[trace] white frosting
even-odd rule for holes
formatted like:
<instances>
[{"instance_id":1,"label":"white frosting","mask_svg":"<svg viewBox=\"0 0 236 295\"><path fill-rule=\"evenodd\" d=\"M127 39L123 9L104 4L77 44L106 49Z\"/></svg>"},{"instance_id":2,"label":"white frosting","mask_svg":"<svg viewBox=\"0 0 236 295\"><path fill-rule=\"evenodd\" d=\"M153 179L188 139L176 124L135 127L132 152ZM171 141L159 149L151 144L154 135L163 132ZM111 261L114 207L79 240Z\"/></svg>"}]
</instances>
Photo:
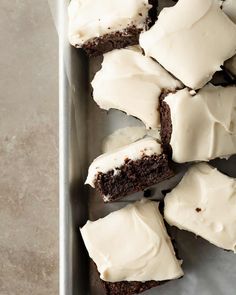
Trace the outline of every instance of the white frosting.
<instances>
[{"instance_id":1,"label":"white frosting","mask_svg":"<svg viewBox=\"0 0 236 295\"><path fill-rule=\"evenodd\" d=\"M106 173L111 170L115 170L115 173L119 173L119 167L125 164L125 159L136 160L140 159L144 156L161 155L162 151L161 145L153 138L145 138L126 146L107 153L103 154L97 158L93 161L89 168L87 179L85 183L90 185L94 188L94 182L96 179L96 177L99 172Z\"/></svg>"},{"instance_id":2,"label":"white frosting","mask_svg":"<svg viewBox=\"0 0 236 295\"><path fill-rule=\"evenodd\" d=\"M205 85L212 77L215 72L221 69L220 67L224 62L236 53L236 25L224 14L219 5L213 0L179 0L177 4L173 7L163 9L155 25L149 31L145 32L140 35L140 45L145 50L145 54L154 58L170 72L187 86L193 89L198 89Z\"/></svg>"},{"instance_id":3,"label":"white frosting","mask_svg":"<svg viewBox=\"0 0 236 295\"><path fill-rule=\"evenodd\" d=\"M150 58L143 56L142 53L136 50L128 49L123 49L119 50L115 50L104 55L104 59L102 65L102 69L96 74L94 79L92 82L94 99L101 108L107 110L114 108L125 112L128 114L136 117L143 121L147 128L157 129L160 124L159 111L158 112L159 102L159 97L163 89L175 90L177 87L181 87L181 83L173 78L157 63Z\"/></svg>"},{"instance_id":4,"label":"white frosting","mask_svg":"<svg viewBox=\"0 0 236 295\"><path fill-rule=\"evenodd\" d=\"M147 135L148 135L157 139L160 140L160 134L158 129L154 130L148 130L144 127L137 126L133 126L131 127L127 127L119 129L114 132L105 138L103 142L103 151L104 153L112 151L123 146L128 145L138 140L143 138Z\"/></svg>"},{"instance_id":5,"label":"white frosting","mask_svg":"<svg viewBox=\"0 0 236 295\"><path fill-rule=\"evenodd\" d=\"M168 194L165 199L165 207L164 214L166 221L170 224L184 230L190 231L214 244L219 247L236 252L236 180L225 175L205 163L202 163L191 167L182 180L179 185Z\"/></svg>"},{"instance_id":6,"label":"white frosting","mask_svg":"<svg viewBox=\"0 0 236 295\"><path fill-rule=\"evenodd\" d=\"M236 153L236 86L225 87L208 85L203 88L193 97L187 88L179 91L174 94L169 94L164 101L169 105L171 113L172 131L170 143L173 151L173 161L180 163L194 161L207 161L219 157L228 156Z\"/></svg>"},{"instance_id":7,"label":"white frosting","mask_svg":"<svg viewBox=\"0 0 236 295\"><path fill-rule=\"evenodd\" d=\"M223 0L222 7L223 11L225 12L234 23L236 23L236 1L234 0L225 0L224 2Z\"/></svg>"},{"instance_id":8,"label":"white frosting","mask_svg":"<svg viewBox=\"0 0 236 295\"><path fill-rule=\"evenodd\" d=\"M101 279L109 282L128 281L147 281L152 280L159 281L175 279L183 276L183 272L174 252L173 246L164 226L163 219L158 209L158 203L152 202L144 199L110 214L104 218L98 220L94 222L88 221L86 225L80 230L90 257L96 263Z\"/></svg>"},{"instance_id":9,"label":"white frosting","mask_svg":"<svg viewBox=\"0 0 236 295\"><path fill-rule=\"evenodd\" d=\"M148 0L129 0L128 2L125 0L71 0L68 10L69 18L69 39L71 44L78 47L80 46L85 42L93 38L98 37L117 31L121 31L129 27L134 26L140 29L146 29L147 24L146 23L148 16L148 11L152 6L148 4Z\"/></svg>"},{"instance_id":10,"label":"white frosting","mask_svg":"<svg viewBox=\"0 0 236 295\"><path fill-rule=\"evenodd\" d=\"M236 0L226 0L224 1L223 2L223 11L229 16L232 21L236 24ZM232 74L236 75L236 54L235 56L228 60L225 64L225 66Z\"/></svg>"}]
</instances>

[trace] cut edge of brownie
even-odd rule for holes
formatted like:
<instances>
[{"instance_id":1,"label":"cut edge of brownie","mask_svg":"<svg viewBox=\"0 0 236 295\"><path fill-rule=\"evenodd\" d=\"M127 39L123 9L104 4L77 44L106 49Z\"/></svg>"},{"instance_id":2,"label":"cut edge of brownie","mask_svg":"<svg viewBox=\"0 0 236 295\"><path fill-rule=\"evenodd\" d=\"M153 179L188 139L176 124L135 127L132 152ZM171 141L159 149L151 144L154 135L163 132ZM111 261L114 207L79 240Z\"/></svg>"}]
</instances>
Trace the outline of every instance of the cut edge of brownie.
<instances>
[{"instance_id":1,"label":"cut edge of brownie","mask_svg":"<svg viewBox=\"0 0 236 295\"><path fill-rule=\"evenodd\" d=\"M96 37L89 40L82 44L75 44L75 48L82 48L86 52L88 56L92 57L93 56L98 56L114 49L119 49L124 48L128 46L137 45L139 42L139 35L143 30L142 28L138 28L134 25L131 25L121 31L117 31L105 34L99 37ZM149 0L149 4L153 7L149 10L148 17L144 26L145 27L150 28L155 22L157 18L157 14L158 0Z\"/></svg>"},{"instance_id":2,"label":"cut edge of brownie","mask_svg":"<svg viewBox=\"0 0 236 295\"><path fill-rule=\"evenodd\" d=\"M174 176L174 173L170 166L170 163L167 155L163 153L159 155L144 156L138 160L134 160L126 159L124 164L115 171L111 170L106 173L99 172L96 178L95 183L95 187L97 190L103 197L104 202L111 202L119 199L128 195L142 190Z\"/></svg>"},{"instance_id":3,"label":"cut edge of brownie","mask_svg":"<svg viewBox=\"0 0 236 295\"><path fill-rule=\"evenodd\" d=\"M76 48L81 48L86 52L88 56L93 57L101 55L114 49L119 49L138 44L139 36L142 30L134 26L130 26L125 29L121 31L117 31L109 33L110 34L105 34L102 36L93 38L81 45L75 45Z\"/></svg>"},{"instance_id":4,"label":"cut edge of brownie","mask_svg":"<svg viewBox=\"0 0 236 295\"><path fill-rule=\"evenodd\" d=\"M103 285L105 289L106 295L129 295L138 294L143 292L147 290L165 283L166 281L161 282L152 280L152 281L141 282L135 281L128 282L128 281L115 282L115 283L108 282L102 281Z\"/></svg>"},{"instance_id":5,"label":"cut edge of brownie","mask_svg":"<svg viewBox=\"0 0 236 295\"><path fill-rule=\"evenodd\" d=\"M167 91L163 91L160 97L160 118L161 126L160 133L162 144L163 151L170 157L172 157L172 149L170 143L172 131L171 111L169 106L168 105L164 100L166 96L170 93L175 93L173 92Z\"/></svg>"}]
</instances>

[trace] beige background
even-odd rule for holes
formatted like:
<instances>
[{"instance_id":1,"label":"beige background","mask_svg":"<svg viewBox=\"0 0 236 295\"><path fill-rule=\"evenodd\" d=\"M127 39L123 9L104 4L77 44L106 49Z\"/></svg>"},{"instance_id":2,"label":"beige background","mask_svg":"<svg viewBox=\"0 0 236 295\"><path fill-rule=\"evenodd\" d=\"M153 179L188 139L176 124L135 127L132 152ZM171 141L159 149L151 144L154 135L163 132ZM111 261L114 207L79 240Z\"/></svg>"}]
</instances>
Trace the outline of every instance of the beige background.
<instances>
[{"instance_id":1,"label":"beige background","mask_svg":"<svg viewBox=\"0 0 236 295\"><path fill-rule=\"evenodd\" d=\"M48 5L47 0L0 0L0 130L0 295L25 295L58 294L58 163L58 55L57 36Z\"/></svg>"}]
</instances>

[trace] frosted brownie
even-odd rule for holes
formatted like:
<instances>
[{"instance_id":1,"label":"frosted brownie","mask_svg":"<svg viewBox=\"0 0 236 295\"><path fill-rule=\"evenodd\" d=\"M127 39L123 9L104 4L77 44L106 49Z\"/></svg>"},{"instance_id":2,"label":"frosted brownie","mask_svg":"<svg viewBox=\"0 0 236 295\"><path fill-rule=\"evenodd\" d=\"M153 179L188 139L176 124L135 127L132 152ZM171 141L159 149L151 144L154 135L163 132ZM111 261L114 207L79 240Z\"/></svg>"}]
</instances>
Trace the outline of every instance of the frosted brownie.
<instances>
[{"instance_id":1,"label":"frosted brownie","mask_svg":"<svg viewBox=\"0 0 236 295\"><path fill-rule=\"evenodd\" d=\"M148 28L156 18L157 12L157 0L128 0L128 4L126 0L71 0L68 10L69 18L69 40L72 45L78 48L82 48L90 55L98 55L116 48L122 48L131 45L138 44L139 33L148 29Z\"/></svg>"},{"instance_id":2,"label":"frosted brownie","mask_svg":"<svg viewBox=\"0 0 236 295\"><path fill-rule=\"evenodd\" d=\"M219 86L207 85L197 93L186 88L175 93L171 93L162 99L161 106L161 135L162 141L167 150L171 149L173 162L181 163L195 161L207 161L219 157L226 157L236 153L236 86L231 86L225 87Z\"/></svg>"},{"instance_id":3,"label":"frosted brownie","mask_svg":"<svg viewBox=\"0 0 236 295\"><path fill-rule=\"evenodd\" d=\"M182 84L174 78L157 63L148 57L145 57L137 47L127 49L115 50L105 54L101 70L97 72L92 82L93 92L93 97L99 107L106 110L112 109L118 109L143 121L146 127L147 128L154 129L158 128L160 124L159 111L159 98L163 90L168 91L173 91L177 88L181 88Z\"/></svg>"},{"instance_id":4,"label":"frosted brownie","mask_svg":"<svg viewBox=\"0 0 236 295\"><path fill-rule=\"evenodd\" d=\"M157 286L162 283L169 280L177 279L183 276L183 272L181 268L181 263L176 257L170 238L167 233L163 220L158 208L158 203L153 202L143 199L143 200L127 206L106 216L106 217L93 222L88 221L85 226L81 228L81 233L90 258L95 262L102 281L108 295L128 295L140 293L150 288Z\"/></svg>"},{"instance_id":5,"label":"frosted brownie","mask_svg":"<svg viewBox=\"0 0 236 295\"><path fill-rule=\"evenodd\" d=\"M236 53L236 26L226 15L215 0L179 0L177 4L173 7L163 9L160 14L156 23L149 31L145 32L140 35L140 45L144 50L146 55L154 58L167 70L184 83L188 87L194 89L198 89L204 86L212 77L215 72L220 70L224 62Z\"/></svg>"},{"instance_id":6,"label":"frosted brownie","mask_svg":"<svg viewBox=\"0 0 236 295\"><path fill-rule=\"evenodd\" d=\"M132 193L140 191L159 182L169 178L173 176L173 172L169 166L169 163L167 155L163 153L161 145L153 138L144 138L134 143L104 154L95 159L92 163L89 168L86 184L89 184L97 190L103 197L104 202L110 202L118 199Z\"/></svg>"},{"instance_id":7,"label":"frosted brownie","mask_svg":"<svg viewBox=\"0 0 236 295\"><path fill-rule=\"evenodd\" d=\"M177 187L175 188L166 196L165 201L164 215L165 219L170 225L175 226L182 230L186 230L192 232L196 235L202 237L218 247L236 252L236 180L221 173L216 169L204 163L201 163L191 167Z\"/></svg>"}]
</instances>

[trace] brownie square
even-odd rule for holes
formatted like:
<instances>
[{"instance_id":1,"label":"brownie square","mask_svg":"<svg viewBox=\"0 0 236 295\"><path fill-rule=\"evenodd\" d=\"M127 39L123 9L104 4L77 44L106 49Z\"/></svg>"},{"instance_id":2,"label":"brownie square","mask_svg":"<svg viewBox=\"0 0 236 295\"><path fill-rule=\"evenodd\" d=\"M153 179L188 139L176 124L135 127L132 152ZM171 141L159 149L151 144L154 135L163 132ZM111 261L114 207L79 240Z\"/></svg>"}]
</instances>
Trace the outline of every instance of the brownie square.
<instances>
[{"instance_id":1,"label":"brownie square","mask_svg":"<svg viewBox=\"0 0 236 295\"><path fill-rule=\"evenodd\" d=\"M143 292L154 287L158 286L162 283L163 285L163 282L154 281L140 282L135 281L129 282L125 281L113 283L102 281L103 284L105 289L106 295L129 295L138 294Z\"/></svg>"},{"instance_id":2,"label":"brownie square","mask_svg":"<svg viewBox=\"0 0 236 295\"><path fill-rule=\"evenodd\" d=\"M172 128L171 113L170 108L166 102L164 101L165 97L171 92L163 92L160 98L160 115L161 127L160 134L163 148L164 152L168 154L171 158L172 150L170 144L171 136L172 132Z\"/></svg>"},{"instance_id":3,"label":"brownie square","mask_svg":"<svg viewBox=\"0 0 236 295\"><path fill-rule=\"evenodd\" d=\"M83 42L79 41L77 43L74 39L72 42L70 37L71 44L77 48L82 48L90 56L97 56L114 49L118 49L133 45L139 44L139 36L142 31L151 27L154 23L157 17L157 12L158 0L148 0L149 4L153 7L148 11L148 15L141 28L134 24L132 25L133 21L131 19L129 24L127 27L120 30L113 31L110 33L104 33L97 37L94 36ZM91 13L93 8L91 6ZM108 29L109 32L109 26Z\"/></svg>"},{"instance_id":4,"label":"brownie square","mask_svg":"<svg viewBox=\"0 0 236 295\"><path fill-rule=\"evenodd\" d=\"M181 81L188 87L196 90L202 88L206 83L210 81L214 74L226 60L236 54L236 25L223 13L217 0L203 0L193 1L179 0L176 5L167 9L163 9L158 17L158 19L151 29L140 34L140 45L144 50L146 55L152 57L156 60L169 72Z\"/></svg>"}]
</instances>

